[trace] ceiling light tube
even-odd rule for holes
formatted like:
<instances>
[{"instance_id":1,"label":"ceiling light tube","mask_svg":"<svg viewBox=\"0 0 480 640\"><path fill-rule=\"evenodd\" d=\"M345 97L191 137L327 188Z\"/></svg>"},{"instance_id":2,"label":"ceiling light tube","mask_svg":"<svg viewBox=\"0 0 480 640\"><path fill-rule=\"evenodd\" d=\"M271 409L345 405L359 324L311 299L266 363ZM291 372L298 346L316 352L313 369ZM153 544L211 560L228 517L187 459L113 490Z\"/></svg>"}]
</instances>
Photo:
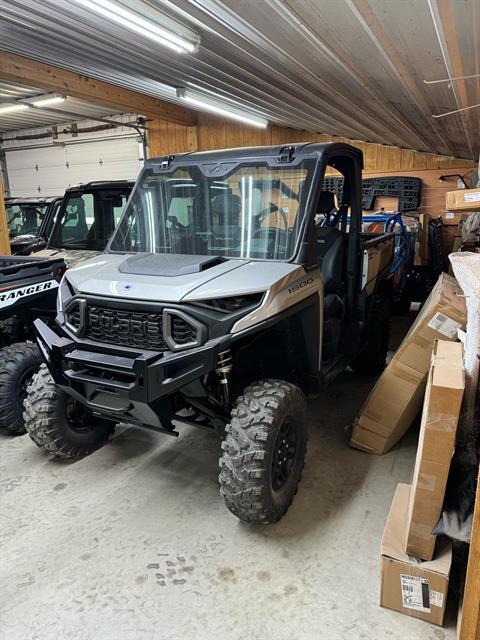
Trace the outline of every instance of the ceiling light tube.
<instances>
[{"instance_id":1,"label":"ceiling light tube","mask_svg":"<svg viewBox=\"0 0 480 640\"><path fill-rule=\"evenodd\" d=\"M109 0L73 0L88 9L95 12L104 17L161 45L169 48L179 53L193 53L198 50L199 40L198 36L193 36L191 41L164 28L152 21L145 18L140 15L129 10L117 2L113 2ZM168 18L162 16L163 21Z\"/></svg>"},{"instance_id":2,"label":"ceiling light tube","mask_svg":"<svg viewBox=\"0 0 480 640\"><path fill-rule=\"evenodd\" d=\"M29 105L25 104L17 103L19 104L13 104L5 106L0 106L0 114L17 112L26 110L30 108Z\"/></svg>"},{"instance_id":3,"label":"ceiling light tube","mask_svg":"<svg viewBox=\"0 0 480 640\"><path fill-rule=\"evenodd\" d=\"M177 91L177 97L197 108L210 112L223 117L236 120L255 127L266 128L268 124L268 120L264 118L251 114L249 112L237 109L224 102L218 101L188 89L180 88Z\"/></svg>"},{"instance_id":4,"label":"ceiling light tube","mask_svg":"<svg viewBox=\"0 0 480 640\"><path fill-rule=\"evenodd\" d=\"M46 96L39 96L31 100L31 104L36 107L39 108L45 107L65 102L66 98L63 96L54 96L48 95Z\"/></svg>"}]
</instances>

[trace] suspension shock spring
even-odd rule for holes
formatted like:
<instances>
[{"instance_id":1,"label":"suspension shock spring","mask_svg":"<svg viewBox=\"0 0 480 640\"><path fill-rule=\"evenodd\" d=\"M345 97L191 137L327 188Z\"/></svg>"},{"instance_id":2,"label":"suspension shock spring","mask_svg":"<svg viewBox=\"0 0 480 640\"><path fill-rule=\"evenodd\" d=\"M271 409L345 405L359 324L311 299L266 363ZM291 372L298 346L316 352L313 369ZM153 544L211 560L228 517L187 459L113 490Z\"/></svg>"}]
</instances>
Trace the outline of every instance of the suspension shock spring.
<instances>
[{"instance_id":1,"label":"suspension shock spring","mask_svg":"<svg viewBox=\"0 0 480 640\"><path fill-rule=\"evenodd\" d=\"M230 402L229 375L233 367L233 360L230 348L218 353L218 358L216 368L215 370L219 378L222 390L224 400L226 405L229 406Z\"/></svg>"}]
</instances>

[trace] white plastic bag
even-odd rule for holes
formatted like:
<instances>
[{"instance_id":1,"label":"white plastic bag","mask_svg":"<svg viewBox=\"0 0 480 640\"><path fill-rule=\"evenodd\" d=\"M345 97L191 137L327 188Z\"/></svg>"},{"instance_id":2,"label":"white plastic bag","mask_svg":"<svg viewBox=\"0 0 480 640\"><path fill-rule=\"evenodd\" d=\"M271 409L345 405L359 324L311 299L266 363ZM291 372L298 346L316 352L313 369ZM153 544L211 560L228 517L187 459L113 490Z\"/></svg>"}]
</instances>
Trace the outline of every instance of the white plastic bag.
<instances>
[{"instance_id":1,"label":"white plastic bag","mask_svg":"<svg viewBox=\"0 0 480 640\"><path fill-rule=\"evenodd\" d=\"M474 424L476 395L478 387L480 363L480 254L469 252L452 253L449 257L451 262L454 274L465 295L467 311L467 326L465 342L465 371L466 381L464 399L458 429L460 447L473 445L475 438L475 429ZM468 453L462 450L461 454ZM474 451L470 452L474 456Z\"/></svg>"}]
</instances>

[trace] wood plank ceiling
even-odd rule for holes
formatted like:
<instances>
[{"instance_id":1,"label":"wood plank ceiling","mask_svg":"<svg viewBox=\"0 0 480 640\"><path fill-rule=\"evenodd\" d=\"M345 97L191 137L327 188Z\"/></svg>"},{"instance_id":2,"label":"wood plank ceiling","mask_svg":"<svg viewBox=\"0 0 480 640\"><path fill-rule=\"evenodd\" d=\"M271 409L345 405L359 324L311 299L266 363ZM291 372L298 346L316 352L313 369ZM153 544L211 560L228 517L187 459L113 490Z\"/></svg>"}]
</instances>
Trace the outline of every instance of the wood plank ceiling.
<instances>
[{"instance_id":1,"label":"wood plank ceiling","mask_svg":"<svg viewBox=\"0 0 480 640\"><path fill-rule=\"evenodd\" d=\"M176 102L174 87L189 87L214 94L269 119L273 124L463 158L478 159L480 140L480 108L436 120L432 115L480 103L480 79L472 78L450 83L427 85L423 81L469 75L480 72L479 32L480 8L479 0L262 0L255 2L247 0L131 0L124 5L161 25L165 14L199 34L202 41L198 52L185 55L173 53L69 0L1 0L0 49L30 57L159 98Z\"/></svg>"}]
</instances>

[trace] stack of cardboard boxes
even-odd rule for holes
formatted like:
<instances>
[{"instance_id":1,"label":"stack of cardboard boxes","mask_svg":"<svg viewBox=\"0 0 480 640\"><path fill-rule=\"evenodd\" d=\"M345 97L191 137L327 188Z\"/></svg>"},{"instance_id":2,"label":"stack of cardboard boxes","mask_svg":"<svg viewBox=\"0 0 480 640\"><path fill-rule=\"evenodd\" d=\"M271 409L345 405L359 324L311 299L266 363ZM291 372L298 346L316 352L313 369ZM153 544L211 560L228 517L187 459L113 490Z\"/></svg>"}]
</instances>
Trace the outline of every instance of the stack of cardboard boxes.
<instances>
[{"instance_id":1,"label":"stack of cardboard boxes","mask_svg":"<svg viewBox=\"0 0 480 640\"><path fill-rule=\"evenodd\" d=\"M400 484L397 488L387 521L381 545L381 564L382 572L381 605L438 624L443 623L452 557L451 545L445 540L437 541L432 532L441 514L450 463L454 448L456 429L464 388L463 346L458 340L458 331L466 328L467 314L464 295L454 278L447 274L442 274L407 335L368 397L355 422L350 443L354 447L370 453L384 454L400 439L421 411L422 415L418 449L412 485Z\"/></svg>"},{"instance_id":2,"label":"stack of cardboard boxes","mask_svg":"<svg viewBox=\"0 0 480 640\"><path fill-rule=\"evenodd\" d=\"M444 268L448 270L448 255L459 250L462 243L462 224L467 217L473 212L480 211L480 189L462 189L455 191L447 192L446 197L446 210L441 214L443 225L441 231L441 244L444 263Z\"/></svg>"},{"instance_id":3,"label":"stack of cardboard boxes","mask_svg":"<svg viewBox=\"0 0 480 640\"><path fill-rule=\"evenodd\" d=\"M354 447L370 453L382 454L392 448L405 433L421 410L424 397L433 346L436 339L457 341L458 328L464 330L466 325L466 307L463 293L455 279L447 274L442 274L402 343L366 400L354 424L350 444Z\"/></svg>"},{"instance_id":4,"label":"stack of cardboard boxes","mask_svg":"<svg viewBox=\"0 0 480 640\"><path fill-rule=\"evenodd\" d=\"M411 485L399 484L395 493L381 543L381 605L437 624L443 623L452 557L451 543L446 540L437 540L432 532L441 514L451 458L454 450L456 430L464 389L463 349L460 342L435 341L426 388L417 456Z\"/></svg>"}]
</instances>

